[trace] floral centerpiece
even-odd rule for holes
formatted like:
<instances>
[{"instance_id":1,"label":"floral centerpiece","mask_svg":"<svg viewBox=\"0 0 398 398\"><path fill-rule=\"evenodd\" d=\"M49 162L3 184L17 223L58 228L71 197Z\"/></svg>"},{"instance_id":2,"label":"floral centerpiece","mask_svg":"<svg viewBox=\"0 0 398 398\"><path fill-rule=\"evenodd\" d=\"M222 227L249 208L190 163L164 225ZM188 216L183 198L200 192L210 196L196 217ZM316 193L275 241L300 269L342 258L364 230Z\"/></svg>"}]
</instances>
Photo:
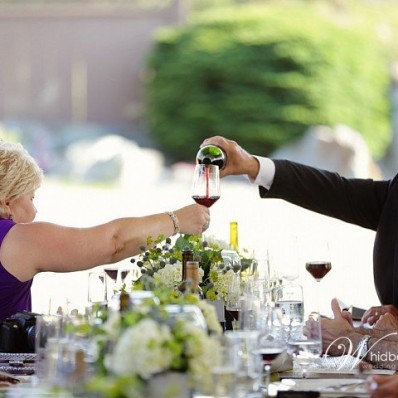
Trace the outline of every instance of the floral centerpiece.
<instances>
[{"instance_id":1,"label":"floral centerpiece","mask_svg":"<svg viewBox=\"0 0 398 398\"><path fill-rule=\"evenodd\" d=\"M97 327L93 334L98 346L97 373L89 382L87 388L102 397L117 398L171 397L188 396L186 392L199 385L206 390L210 390L211 376L210 371L219 354L219 343L217 339L220 329L213 308L192 294L176 297L171 294L171 290L164 285L153 292L160 302L149 300L126 311L110 313L106 322ZM211 333L186 319L171 316L165 304L197 304L202 310ZM179 377L178 381L168 385L166 376ZM156 381L160 381L162 396L156 387ZM184 383L180 380L183 376Z\"/></svg>"},{"instance_id":2,"label":"floral centerpiece","mask_svg":"<svg viewBox=\"0 0 398 398\"><path fill-rule=\"evenodd\" d=\"M136 263L141 271L141 276L138 280L134 282L135 288L151 290L156 286L163 284L172 288L176 288L181 281L182 259L182 253L185 247L193 250L194 260L199 262L200 266L201 287L206 298L213 301L219 299L226 300L228 291L228 284L230 277L234 272L243 271L251 265L253 260L239 253L240 260L240 264L226 264L223 260L222 251L229 248L225 242L213 239L204 240L202 235L182 235L178 237L173 245L170 238L166 239L161 236L156 239L148 238L146 247L141 247L142 253L137 258L133 258L131 262Z\"/></svg>"}]
</instances>

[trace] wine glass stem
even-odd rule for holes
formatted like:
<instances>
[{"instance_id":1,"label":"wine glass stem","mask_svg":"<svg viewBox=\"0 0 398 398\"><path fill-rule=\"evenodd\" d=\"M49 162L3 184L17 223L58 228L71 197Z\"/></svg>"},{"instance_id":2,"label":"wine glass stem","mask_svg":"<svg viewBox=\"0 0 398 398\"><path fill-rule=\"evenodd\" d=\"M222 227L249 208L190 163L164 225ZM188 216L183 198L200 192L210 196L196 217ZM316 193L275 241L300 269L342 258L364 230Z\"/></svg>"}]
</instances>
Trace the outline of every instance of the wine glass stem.
<instances>
[{"instance_id":1,"label":"wine glass stem","mask_svg":"<svg viewBox=\"0 0 398 398\"><path fill-rule=\"evenodd\" d=\"M270 364L266 364L264 365L265 377L265 396L268 397L269 397L269 386L270 382L271 366Z\"/></svg>"}]
</instances>

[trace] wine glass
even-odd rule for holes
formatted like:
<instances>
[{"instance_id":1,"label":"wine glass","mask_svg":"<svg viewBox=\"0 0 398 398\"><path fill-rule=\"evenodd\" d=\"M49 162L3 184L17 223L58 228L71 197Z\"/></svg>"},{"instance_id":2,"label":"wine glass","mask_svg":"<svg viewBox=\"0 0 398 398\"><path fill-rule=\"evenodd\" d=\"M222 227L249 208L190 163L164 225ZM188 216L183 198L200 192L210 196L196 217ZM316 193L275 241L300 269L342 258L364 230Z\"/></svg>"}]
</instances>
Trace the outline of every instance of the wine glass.
<instances>
[{"instance_id":1,"label":"wine glass","mask_svg":"<svg viewBox=\"0 0 398 398\"><path fill-rule=\"evenodd\" d=\"M125 289L125 283L126 279L130 273L130 269L126 268L122 268L124 269L119 269L119 272L118 277L120 277L120 284L122 289Z\"/></svg>"},{"instance_id":2,"label":"wine glass","mask_svg":"<svg viewBox=\"0 0 398 398\"><path fill-rule=\"evenodd\" d=\"M219 167L214 165L208 164L197 164L195 167L192 185L192 197L196 203L209 207L213 205L220 197L220 186Z\"/></svg>"},{"instance_id":3,"label":"wine glass","mask_svg":"<svg viewBox=\"0 0 398 398\"><path fill-rule=\"evenodd\" d=\"M88 304L98 303L102 303L106 302L106 293L105 276L105 272L102 270L95 270L88 273Z\"/></svg>"},{"instance_id":4,"label":"wine glass","mask_svg":"<svg viewBox=\"0 0 398 398\"><path fill-rule=\"evenodd\" d=\"M231 316L232 327L234 330L239 328L240 313L242 304L242 296L241 281L239 273L233 272L230 276L228 286L227 296L226 303L226 310Z\"/></svg>"},{"instance_id":5,"label":"wine glass","mask_svg":"<svg viewBox=\"0 0 398 398\"><path fill-rule=\"evenodd\" d=\"M322 239L316 238L312 238L307 242L308 248L306 255L311 258L305 265L307 270L314 278L319 283L331 269L330 251L330 247L329 242Z\"/></svg>"},{"instance_id":6,"label":"wine glass","mask_svg":"<svg viewBox=\"0 0 398 398\"><path fill-rule=\"evenodd\" d=\"M104 269L105 275L106 297L109 306L111 307L116 304L117 294L118 287L117 286L119 271L118 267L114 266L110 266L112 267L105 267Z\"/></svg>"},{"instance_id":7,"label":"wine glass","mask_svg":"<svg viewBox=\"0 0 398 398\"><path fill-rule=\"evenodd\" d=\"M302 372L302 377L305 378L307 374L308 369L315 365L322 352L321 323L321 318L319 312L313 312L303 319L298 317L292 320L287 338L287 347L288 351L292 356L296 365L299 366Z\"/></svg>"},{"instance_id":8,"label":"wine glass","mask_svg":"<svg viewBox=\"0 0 398 398\"><path fill-rule=\"evenodd\" d=\"M318 260L314 261L307 261L306 264L306 270L314 277L317 282L320 282L323 278L331 269L331 263L330 261L322 260Z\"/></svg>"},{"instance_id":9,"label":"wine glass","mask_svg":"<svg viewBox=\"0 0 398 398\"><path fill-rule=\"evenodd\" d=\"M268 397L271 369L272 363L280 354L286 350L286 343L284 329L282 322L282 318L280 310L268 304L263 311L259 324L260 333L258 337L257 347L255 353L260 356L264 367L265 383L264 383L267 395Z\"/></svg>"},{"instance_id":10,"label":"wine glass","mask_svg":"<svg viewBox=\"0 0 398 398\"><path fill-rule=\"evenodd\" d=\"M317 312L321 312L321 308L326 304L322 301L323 295L320 288L322 288L320 283L323 279L330 271L332 267L331 263L329 243L325 241L317 241L315 240L312 245L310 251L307 255L310 256L310 260L305 262L305 267L309 274L314 278L316 282L313 291L313 295L317 304ZM311 307L315 309L316 307Z\"/></svg>"}]
</instances>

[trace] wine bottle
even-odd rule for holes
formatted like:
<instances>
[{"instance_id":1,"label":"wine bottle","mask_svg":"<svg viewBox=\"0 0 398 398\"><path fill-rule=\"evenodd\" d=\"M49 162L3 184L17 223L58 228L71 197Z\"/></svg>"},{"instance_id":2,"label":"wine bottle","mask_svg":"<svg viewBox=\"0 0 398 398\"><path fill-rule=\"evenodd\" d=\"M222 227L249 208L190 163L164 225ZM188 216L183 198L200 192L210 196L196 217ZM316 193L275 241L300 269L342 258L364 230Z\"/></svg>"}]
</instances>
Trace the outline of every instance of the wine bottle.
<instances>
[{"instance_id":1,"label":"wine bottle","mask_svg":"<svg viewBox=\"0 0 398 398\"><path fill-rule=\"evenodd\" d=\"M199 295L199 297L203 299L204 297L203 291L199 285L199 262L197 261L187 261L186 266L186 290Z\"/></svg>"},{"instance_id":2,"label":"wine bottle","mask_svg":"<svg viewBox=\"0 0 398 398\"><path fill-rule=\"evenodd\" d=\"M230 221L230 238L229 245L230 243L230 248L236 251L237 252L239 251L238 236L238 224L236 221L232 221L231 223Z\"/></svg>"},{"instance_id":3,"label":"wine bottle","mask_svg":"<svg viewBox=\"0 0 398 398\"><path fill-rule=\"evenodd\" d=\"M219 147L214 145L208 145L201 147L197 153L196 158L196 162L199 164L210 164L218 166L220 170L225 167L227 159L225 152Z\"/></svg>"},{"instance_id":4,"label":"wine bottle","mask_svg":"<svg viewBox=\"0 0 398 398\"><path fill-rule=\"evenodd\" d=\"M119 299L119 310L121 313L125 312L129 310L131 305L129 293L121 293Z\"/></svg>"},{"instance_id":5,"label":"wine bottle","mask_svg":"<svg viewBox=\"0 0 398 398\"><path fill-rule=\"evenodd\" d=\"M192 261L193 261L193 252L189 247L185 247L182 251L182 275L181 282L178 287L178 288L181 292L185 292L186 288L186 276L187 268L186 270L187 262Z\"/></svg>"}]
</instances>

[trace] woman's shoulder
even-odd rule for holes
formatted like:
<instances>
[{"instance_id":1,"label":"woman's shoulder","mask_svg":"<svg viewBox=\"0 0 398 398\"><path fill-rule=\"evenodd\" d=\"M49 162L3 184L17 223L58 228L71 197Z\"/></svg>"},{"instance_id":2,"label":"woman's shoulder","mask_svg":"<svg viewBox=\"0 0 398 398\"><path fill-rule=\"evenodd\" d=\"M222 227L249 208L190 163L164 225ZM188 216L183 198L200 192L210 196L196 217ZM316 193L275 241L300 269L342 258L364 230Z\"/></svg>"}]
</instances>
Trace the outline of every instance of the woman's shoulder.
<instances>
[{"instance_id":1,"label":"woman's shoulder","mask_svg":"<svg viewBox=\"0 0 398 398\"><path fill-rule=\"evenodd\" d=\"M4 237L12 227L16 224L13 220L0 218L0 242L2 241Z\"/></svg>"}]
</instances>

